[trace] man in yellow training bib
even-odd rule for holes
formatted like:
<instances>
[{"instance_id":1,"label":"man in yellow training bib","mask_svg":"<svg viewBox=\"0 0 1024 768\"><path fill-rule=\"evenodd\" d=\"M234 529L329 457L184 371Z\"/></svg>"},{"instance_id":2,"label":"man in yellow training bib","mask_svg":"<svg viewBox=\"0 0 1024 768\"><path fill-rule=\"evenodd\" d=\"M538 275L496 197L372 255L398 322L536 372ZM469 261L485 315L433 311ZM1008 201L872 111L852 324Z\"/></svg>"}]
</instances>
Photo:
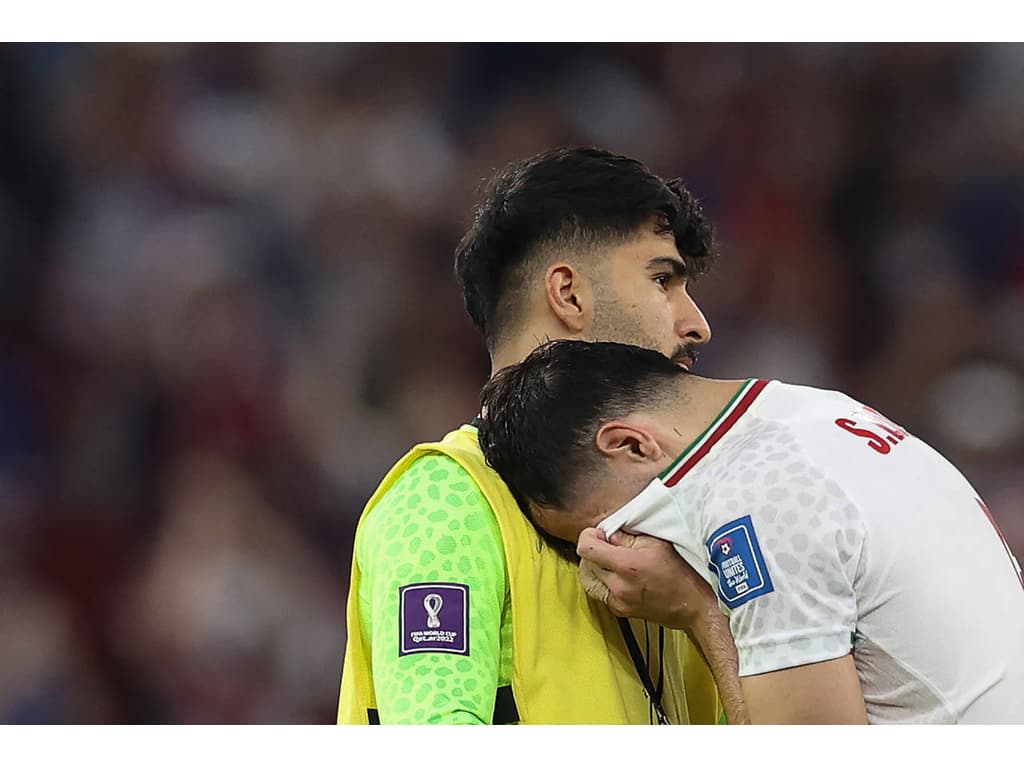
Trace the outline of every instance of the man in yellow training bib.
<instances>
[{"instance_id":1,"label":"man in yellow training bib","mask_svg":"<svg viewBox=\"0 0 1024 768\"><path fill-rule=\"evenodd\" d=\"M466 424L436 443L417 446L393 467L367 505L357 530L347 617L348 633L338 717L339 723L705 723L745 721L728 625L710 588L686 632L614 617L605 606L586 599L572 555L544 540L524 516L507 487L482 458L474 424ZM712 232L697 202L679 182L665 182L636 160L595 149L562 149L508 165L493 178L456 253L456 268L469 313L486 340L494 371L519 361L546 339L611 339L649 347L689 368L711 335L707 322L688 292L688 282L706 271L714 255Z\"/></svg>"}]
</instances>

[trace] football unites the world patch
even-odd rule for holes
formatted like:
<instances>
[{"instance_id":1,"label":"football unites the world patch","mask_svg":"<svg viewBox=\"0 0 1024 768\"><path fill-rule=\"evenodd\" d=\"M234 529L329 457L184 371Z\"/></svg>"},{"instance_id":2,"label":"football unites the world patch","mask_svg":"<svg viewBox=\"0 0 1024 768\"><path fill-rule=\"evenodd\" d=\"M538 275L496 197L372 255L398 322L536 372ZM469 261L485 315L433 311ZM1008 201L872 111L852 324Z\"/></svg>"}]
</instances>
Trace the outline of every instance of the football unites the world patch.
<instances>
[{"instance_id":1,"label":"football unites the world patch","mask_svg":"<svg viewBox=\"0 0 1024 768\"><path fill-rule=\"evenodd\" d=\"M463 655L469 655L469 589L467 585L452 583L419 583L400 587L400 615L399 656L425 652L439 652Z\"/></svg>"},{"instance_id":2,"label":"football unites the world patch","mask_svg":"<svg viewBox=\"0 0 1024 768\"><path fill-rule=\"evenodd\" d=\"M744 516L717 529L709 538L706 544L710 561L710 569L718 576L719 596L727 608L733 609L756 597L772 592L774 588L764 560L750 516Z\"/></svg>"}]
</instances>

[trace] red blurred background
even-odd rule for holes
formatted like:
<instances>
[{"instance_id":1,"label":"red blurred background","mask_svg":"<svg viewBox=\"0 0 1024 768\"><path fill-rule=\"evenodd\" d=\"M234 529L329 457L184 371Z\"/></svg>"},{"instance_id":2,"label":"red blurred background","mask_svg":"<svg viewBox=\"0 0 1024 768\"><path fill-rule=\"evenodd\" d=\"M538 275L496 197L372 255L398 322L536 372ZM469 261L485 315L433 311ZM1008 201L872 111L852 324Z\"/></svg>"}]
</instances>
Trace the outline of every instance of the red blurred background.
<instances>
[{"instance_id":1,"label":"red blurred background","mask_svg":"<svg viewBox=\"0 0 1024 768\"><path fill-rule=\"evenodd\" d=\"M351 537L362 505L391 463L416 441L435 438L470 417L490 366L452 280L452 254L483 179L504 162L564 143L594 144L639 157L662 176L683 176L717 225L724 256L694 291L715 332L699 368L708 376L759 376L846 390L932 443L962 468L988 502L1019 558L1024 543L1024 45L11 45L0 53L0 722L333 722L341 667Z\"/></svg>"}]
</instances>

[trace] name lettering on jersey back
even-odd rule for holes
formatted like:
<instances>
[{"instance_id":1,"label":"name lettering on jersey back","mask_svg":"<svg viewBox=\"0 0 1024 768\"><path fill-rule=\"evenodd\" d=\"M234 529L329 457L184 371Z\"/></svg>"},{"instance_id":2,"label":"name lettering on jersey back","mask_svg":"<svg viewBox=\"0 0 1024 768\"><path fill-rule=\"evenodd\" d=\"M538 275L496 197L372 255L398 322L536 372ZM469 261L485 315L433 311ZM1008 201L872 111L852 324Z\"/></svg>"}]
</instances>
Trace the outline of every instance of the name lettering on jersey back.
<instances>
[{"instance_id":1,"label":"name lettering on jersey back","mask_svg":"<svg viewBox=\"0 0 1024 768\"><path fill-rule=\"evenodd\" d=\"M884 417L881 413L867 406L860 406L853 415L858 419L844 418L835 419L834 424L850 434L866 439L868 448L882 455L886 455L909 435L906 431Z\"/></svg>"}]
</instances>

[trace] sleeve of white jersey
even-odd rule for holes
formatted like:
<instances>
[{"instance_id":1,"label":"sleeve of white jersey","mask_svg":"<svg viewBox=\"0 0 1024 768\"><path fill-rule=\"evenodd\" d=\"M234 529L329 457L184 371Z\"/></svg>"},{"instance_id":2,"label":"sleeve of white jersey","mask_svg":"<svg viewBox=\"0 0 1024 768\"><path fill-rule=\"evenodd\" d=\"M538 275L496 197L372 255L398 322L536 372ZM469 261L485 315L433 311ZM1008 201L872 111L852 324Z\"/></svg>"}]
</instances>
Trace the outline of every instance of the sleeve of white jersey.
<instances>
[{"instance_id":1,"label":"sleeve of white jersey","mask_svg":"<svg viewBox=\"0 0 1024 768\"><path fill-rule=\"evenodd\" d=\"M738 651L740 676L753 675L842 657L851 651L856 620L855 578L864 539L862 519L858 509L839 486L822 471L791 455L786 461L724 473L705 505L702 517L703 541L720 601L730 615L730 625Z\"/></svg>"}]
</instances>

